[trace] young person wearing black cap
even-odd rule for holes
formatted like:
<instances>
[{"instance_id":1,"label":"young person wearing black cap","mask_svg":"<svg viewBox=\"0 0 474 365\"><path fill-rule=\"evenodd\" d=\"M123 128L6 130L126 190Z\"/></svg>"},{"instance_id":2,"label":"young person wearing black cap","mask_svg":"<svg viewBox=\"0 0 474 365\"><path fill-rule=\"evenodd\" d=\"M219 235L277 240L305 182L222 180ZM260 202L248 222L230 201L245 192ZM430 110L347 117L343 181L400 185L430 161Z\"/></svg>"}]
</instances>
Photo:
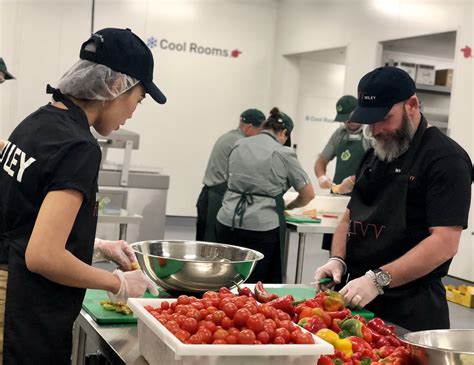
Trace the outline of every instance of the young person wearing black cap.
<instances>
[{"instance_id":1,"label":"young person wearing black cap","mask_svg":"<svg viewBox=\"0 0 474 365\"><path fill-rule=\"evenodd\" d=\"M260 110L254 109L248 109L241 114L238 128L230 131L221 136L215 143L209 159L205 174L203 181L204 185L198 199L197 204L196 240L201 241L216 242L216 217L219 210L222 205L222 200L227 187L228 159L230 153L233 146L239 139L255 135L260 132L262 123L265 121L265 116Z\"/></svg>"},{"instance_id":2,"label":"young person wearing black cap","mask_svg":"<svg viewBox=\"0 0 474 365\"><path fill-rule=\"evenodd\" d=\"M128 29L107 28L95 33L81 47L80 60L63 75L56 89L48 85L47 92L53 95L53 102L38 109L20 123L10 136L0 159L0 184L2 191L0 198L0 263L9 267L5 320L4 364L70 364L73 323L80 310L86 287L107 290L112 301L126 301L127 297L142 296L147 288L157 295L157 289L140 270L125 272L117 270L112 273L91 266L97 218L97 182L101 153L99 146L90 131L90 126L103 135L107 135L130 119L147 92L158 103L165 104L166 98L153 83L153 56L145 43Z\"/></svg>"},{"instance_id":3,"label":"young person wearing black cap","mask_svg":"<svg viewBox=\"0 0 474 365\"><path fill-rule=\"evenodd\" d=\"M252 282L261 281L268 283L282 283L282 264L281 257L285 243L286 222L284 216L284 210L303 206L309 203L314 197L314 190L307 175L301 166L294 152L289 148L283 146L288 139L293 127L293 122L289 116L280 112L277 108L273 108L263 127L262 132L255 136L239 140L234 146L229 156L229 171L228 188L225 194L222 206L217 217L217 241L223 243L246 247L262 252L264 257L256 266L248 281ZM299 194L296 199L290 202L286 208L282 196L292 185Z\"/></svg>"},{"instance_id":4,"label":"young person wearing black cap","mask_svg":"<svg viewBox=\"0 0 474 365\"><path fill-rule=\"evenodd\" d=\"M381 67L367 74L360 80L358 88L358 106L350 119L369 125L373 140L373 148L364 156L347 211L336 230L331 251L332 256L326 264L316 270L315 278L331 277L336 284L341 283L341 276L347 274L348 282L340 291L348 305L366 307L382 318L413 331L442 328L449 328L449 315L445 292L441 280L448 272L452 257L456 254L462 230L466 228L470 203L471 187L471 162L469 156L459 145L436 128L429 125L420 110L414 82L406 72L394 67Z\"/></svg>"}]
</instances>

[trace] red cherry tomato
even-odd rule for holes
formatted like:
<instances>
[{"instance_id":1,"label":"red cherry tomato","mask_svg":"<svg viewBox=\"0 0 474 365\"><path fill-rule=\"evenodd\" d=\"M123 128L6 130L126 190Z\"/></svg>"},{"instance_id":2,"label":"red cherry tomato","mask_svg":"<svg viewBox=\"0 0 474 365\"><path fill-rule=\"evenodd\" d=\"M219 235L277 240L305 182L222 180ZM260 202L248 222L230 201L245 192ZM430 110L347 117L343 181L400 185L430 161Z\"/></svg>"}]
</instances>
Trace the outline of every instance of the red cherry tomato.
<instances>
[{"instance_id":1,"label":"red cherry tomato","mask_svg":"<svg viewBox=\"0 0 474 365\"><path fill-rule=\"evenodd\" d=\"M254 344L256 339L255 333L252 331L248 329L244 330L242 330L239 334L237 338L238 343L241 344Z\"/></svg>"}]
</instances>

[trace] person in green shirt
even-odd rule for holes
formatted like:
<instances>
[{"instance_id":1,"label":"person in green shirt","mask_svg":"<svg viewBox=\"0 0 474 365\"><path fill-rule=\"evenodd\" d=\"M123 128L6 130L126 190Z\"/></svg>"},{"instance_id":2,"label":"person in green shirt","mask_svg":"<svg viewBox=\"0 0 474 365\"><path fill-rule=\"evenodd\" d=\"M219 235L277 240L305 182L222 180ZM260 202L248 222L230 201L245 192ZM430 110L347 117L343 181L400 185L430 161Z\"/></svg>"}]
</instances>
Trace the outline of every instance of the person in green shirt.
<instances>
[{"instance_id":1,"label":"person in green shirt","mask_svg":"<svg viewBox=\"0 0 474 365\"><path fill-rule=\"evenodd\" d=\"M235 129L228 132L223 135L216 141L210 156L203 181L203 186L196 205L197 209L196 236L196 241L216 242L215 226L217 213L221 207L224 194L227 188L228 158L234 144L242 138L256 135L260 132L262 123L265 121L265 116L259 109L247 109L240 115L239 126Z\"/></svg>"}]
</instances>

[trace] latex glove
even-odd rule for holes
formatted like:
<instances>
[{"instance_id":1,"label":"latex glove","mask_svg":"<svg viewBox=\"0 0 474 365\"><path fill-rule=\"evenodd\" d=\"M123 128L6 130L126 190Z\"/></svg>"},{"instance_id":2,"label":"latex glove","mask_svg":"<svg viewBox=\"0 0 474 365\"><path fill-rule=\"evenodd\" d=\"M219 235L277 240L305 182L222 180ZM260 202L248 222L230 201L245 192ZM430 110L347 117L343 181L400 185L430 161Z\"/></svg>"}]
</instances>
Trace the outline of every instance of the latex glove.
<instances>
[{"instance_id":1,"label":"latex glove","mask_svg":"<svg viewBox=\"0 0 474 365\"><path fill-rule=\"evenodd\" d=\"M104 259L115 262L121 269L125 271L129 271L138 268L137 260L134 252L127 243L128 242L122 240L116 241L103 240L96 238L94 246L94 260Z\"/></svg>"},{"instance_id":2,"label":"latex glove","mask_svg":"<svg viewBox=\"0 0 474 365\"><path fill-rule=\"evenodd\" d=\"M376 298L379 294L378 288L376 286L372 278L367 275L361 277L350 281L338 292L343 295L346 306L355 307L363 307L369 303Z\"/></svg>"},{"instance_id":3,"label":"latex glove","mask_svg":"<svg viewBox=\"0 0 474 365\"><path fill-rule=\"evenodd\" d=\"M133 297L142 297L147 289L152 295L157 296L159 292L156 285L147 277L145 275L141 270L137 270L125 272L117 269L112 273L120 279L120 287L119 291L115 294L111 292L108 292L109 299L113 302L126 302L128 298Z\"/></svg>"},{"instance_id":4,"label":"latex glove","mask_svg":"<svg viewBox=\"0 0 474 365\"><path fill-rule=\"evenodd\" d=\"M336 260L328 260L328 262L322 266L317 268L315 272L315 276L314 276L316 288L318 290L324 290L329 288L341 282L341 278L343 274L344 270L342 263ZM320 284L319 280L324 278L328 278L332 278L332 281L326 284Z\"/></svg>"},{"instance_id":5,"label":"latex glove","mask_svg":"<svg viewBox=\"0 0 474 365\"><path fill-rule=\"evenodd\" d=\"M320 188L325 189L330 189L333 183L331 179L325 175L323 175L318 178L318 183L320 187Z\"/></svg>"},{"instance_id":6,"label":"latex glove","mask_svg":"<svg viewBox=\"0 0 474 365\"><path fill-rule=\"evenodd\" d=\"M350 176L343 180L339 187L339 194L347 194L351 192L352 192L354 185L354 177Z\"/></svg>"}]
</instances>

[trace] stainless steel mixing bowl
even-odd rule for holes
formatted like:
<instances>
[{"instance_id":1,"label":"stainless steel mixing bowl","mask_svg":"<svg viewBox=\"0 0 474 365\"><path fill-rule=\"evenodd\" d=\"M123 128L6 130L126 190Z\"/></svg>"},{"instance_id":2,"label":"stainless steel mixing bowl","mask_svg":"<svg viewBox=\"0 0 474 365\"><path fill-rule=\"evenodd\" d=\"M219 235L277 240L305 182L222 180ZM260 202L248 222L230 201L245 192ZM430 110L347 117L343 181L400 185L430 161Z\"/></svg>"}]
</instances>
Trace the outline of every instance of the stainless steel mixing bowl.
<instances>
[{"instance_id":1,"label":"stainless steel mixing bowl","mask_svg":"<svg viewBox=\"0 0 474 365\"><path fill-rule=\"evenodd\" d=\"M140 267L151 280L167 291L178 292L198 293L210 290L217 290L222 287L233 288L237 284L243 283L251 274L258 260L263 259L263 254L257 251L241 247L216 243L180 240L156 240L132 243L131 247L135 251Z\"/></svg>"},{"instance_id":2,"label":"stainless steel mixing bowl","mask_svg":"<svg viewBox=\"0 0 474 365\"><path fill-rule=\"evenodd\" d=\"M431 330L408 333L403 336L403 340L407 343L409 349L414 359L414 364L421 365L474 365L474 330L468 329L452 329L450 330Z\"/></svg>"}]
</instances>

